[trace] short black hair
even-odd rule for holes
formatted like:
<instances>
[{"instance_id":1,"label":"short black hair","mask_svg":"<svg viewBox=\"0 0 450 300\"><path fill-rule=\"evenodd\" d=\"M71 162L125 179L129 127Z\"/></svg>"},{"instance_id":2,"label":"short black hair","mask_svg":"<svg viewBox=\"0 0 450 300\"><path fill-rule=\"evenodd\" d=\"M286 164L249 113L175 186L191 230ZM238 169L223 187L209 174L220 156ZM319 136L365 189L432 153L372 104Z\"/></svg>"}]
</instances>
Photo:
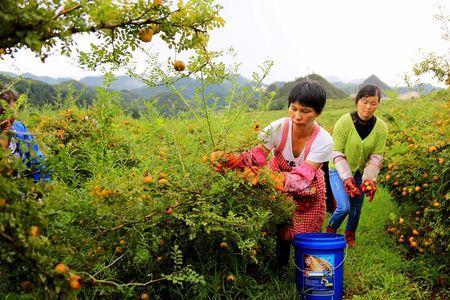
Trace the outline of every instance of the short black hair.
<instances>
[{"instance_id":1,"label":"short black hair","mask_svg":"<svg viewBox=\"0 0 450 300\"><path fill-rule=\"evenodd\" d=\"M293 103L297 102L305 106L313 108L316 113L319 114L321 113L325 105L326 101L326 91L321 85L316 82L307 80L300 80L291 90L288 99L288 107Z\"/></svg>"},{"instance_id":2,"label":"short black hair","mask_svg":"<svg viewBox=\"0 0 450 300\"><path fill-rule=\"evenodd\" d=\"M8 103L6 105L12 104L10 103L15 102L17 101L19 96L18 95L17 93L11 90L7 90L5 91L0 93L0 101L4 101ZM0 114L3 114L4 108L3 110L3 106L5 103L1 104L0 105Z\"/></svg>"},{"instance_id":3,"label":"short black hair","mask_svg":"<svg viewBox=\"0 0 450 300\"><path fill-rule=\"evenodd\" d=\"M16 102L17 101L19 97L17 93L11 90L7 90L5 91L0 93L0 99L6 100L8 103L8 104L12 102Z\"/></svg>"},{"instance_id":4,"label":"short black hair","mask_svg":"<svg viewBox=\"0 0 450 300\"><path fill-rule=\"evenodd\" d=\"M374 85L370 84L366 84L368 85L364 85L359 91L356 97L355 101L356 105L358 101L362 98L376 96L378 96L378 102L380 102L381 98L381 93L378 87Z\"/></svg>"}]
</instances>

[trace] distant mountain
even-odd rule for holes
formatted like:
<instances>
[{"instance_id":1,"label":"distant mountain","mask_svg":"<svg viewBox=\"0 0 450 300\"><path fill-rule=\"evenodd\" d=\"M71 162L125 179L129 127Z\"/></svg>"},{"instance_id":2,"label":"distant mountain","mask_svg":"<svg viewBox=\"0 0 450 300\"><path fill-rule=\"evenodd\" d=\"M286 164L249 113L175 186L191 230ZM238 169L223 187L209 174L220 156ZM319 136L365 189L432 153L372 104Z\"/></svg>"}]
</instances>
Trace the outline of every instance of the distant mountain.
<instances>
[{"instance_id":1,"label":"distant mountain","mask_svg":"<svg viewBox=\"0 0 450 300\"><path fill-rule=\"evenodd\" d=\"M21 75L26 79L30 79L46 83L51 85L61 83L61 82L73 80L73 78L66 77L62 78L55 78L47 76L40 76L29 73L25 73ZM21 76L17 74L12 72L5 72L1 71L0 74L2 74L11 77L16 77Z\"/></svg>"},{"instance_id":2,"label":"distant mountain","mask_svg":"<svg viewBox=\"0 0 450 300\"><path fill-rule=\"evenodd\" d=\"M417 92L420 94L425 94L425 95L430 93L433 91L437 90L441 90L443 88L433 86L433 85L425 83L420 83L413 88L405 87L400 87L396 89L397 93L402 94L406 94L412 92Z\"/></svg>"},{"instance_id":3,"label":"distant mountain","mask_svg":"<svg viewBox=\"0 0 450 300\"><path fill-rule=\"evenodd\" d=\"M344 91L350 95L355 94L358 92L359 84L352 83L336 82L332 82L333 85L339 89Z\"/></svg>"},{"instance_id":4,"label":"distant mountain","mask_svg":"<svg viewBox=\"0 0 450 300\"><path fill-rule=\"evenodd\" d=\"M111 84L110 88L114 90L131 90L140 88L146 86L142 81L126 75L122 75L120 76L116 76L116 80ZM80 79L79 81L87 86L92 87L99 87L103 86L104 76L88 76Z\"/></svg>"},{"instance_id":5,"label":"distant mountain","mask_svg":"<svg viewBox=\"0 0 450 300\"><path fill-rule=\"evenodd\" d=\"M370 84L377 86L380 90L384 98L386 95L385 91L387 90L391 90L391 89L387 84L382 81L375 75L371 75L360 84L358 88L359 89L365 85Z\"/></svg>"},{"instance_id":6,"label":"distant mountain","mask_svg":"<svg viewBox=\"0 0 450 300\"><path fill-rule=\"evenodd\" d=\"M300 81L306 79L314 81L319 83L325 90L327 94L328 99L332 98L335 99L341 99L349 97L347 93L341 90L334 86L330 83L324 78L317 74L311 74L304 77L296 79L295 81L288 82L284 84L285 85L280 88L274 90L277 92L276 98L271 108L274 109L281 109L286 107L287 100L290 92L293 87ZM273 87L272 85L268 87Z\"/></svg>"}]
</instances>

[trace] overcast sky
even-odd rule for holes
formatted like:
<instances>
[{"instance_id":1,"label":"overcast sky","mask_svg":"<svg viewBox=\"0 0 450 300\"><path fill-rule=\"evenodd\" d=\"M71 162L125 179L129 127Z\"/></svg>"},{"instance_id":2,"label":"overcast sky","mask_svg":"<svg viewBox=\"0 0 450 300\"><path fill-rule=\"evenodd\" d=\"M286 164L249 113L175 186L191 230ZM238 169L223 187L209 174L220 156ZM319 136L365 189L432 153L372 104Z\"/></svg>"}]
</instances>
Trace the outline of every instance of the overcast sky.
<instances>
[{"instance_id":1,"label":"overcast sky","mask_svg":"<svg viewBox=\"0 0 450 300\"><path fill-rule=\"evenodd\" d=\"M390 85L404 85L401 78L404 73L410 71L414 61L419 59L419 49L444 53L450 47L442 38L441 24L435 20L434 16L438 11L437 5L444 2L440 0L339 0L218 0L224 8L221 14L227 22L226 27L213 32L210 46L212 50L226 49L232 46L238 53L237 60L242 63L240 73L250 79L251 73L258 70L258 65L267 60L273 60L275 64L265 83L276 81L288 81L313 72L326 77L332 76L344 81L355 79L363 79L374 73ZM29 52L21 51L14 60L7 58L0 62L0 71L24 72L55 77L67 77L80 78L94 73L83 71L77 67L75 61L53 54L44 65ZM157 44L154 49L164 55L165 48ZM449 15L450 5L446 5L446 11ZM162 42L155 39L155 44ZM432 82L428 77L426 81Z\"/></svg>"}]
</instances>

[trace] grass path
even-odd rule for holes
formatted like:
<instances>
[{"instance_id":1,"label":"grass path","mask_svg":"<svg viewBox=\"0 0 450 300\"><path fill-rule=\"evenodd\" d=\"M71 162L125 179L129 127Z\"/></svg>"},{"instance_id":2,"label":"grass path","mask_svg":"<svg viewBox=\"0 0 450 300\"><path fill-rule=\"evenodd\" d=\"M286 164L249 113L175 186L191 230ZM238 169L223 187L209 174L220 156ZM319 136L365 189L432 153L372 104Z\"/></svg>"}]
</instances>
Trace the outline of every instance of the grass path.
<instances>
[{"instance_id":1,"label":"grass path","mask_svg":"<svg viewBox=\"0 0 450 300\"><path fill-rule=\"evenodd\" d=\"M397 210L387 191L381 189L372 203L364 202L363 212L357 234L357 247L349 250L348 258L345 264L344 286L345 294L345 299L427 299L426 292L419 291L411 281L407 274L409 274L414 262L406 260L401 254L391 237L386 233L385 224L391 213Z\"/></svg>"},{"instance_id":2,"label":"grass path","mask_svg":"<svg viewBox=\"0 0 450 300\"><path fill-rule=\"evenodd\" d=\"M372 203L365 202L357 234L357 247L348 250L344 271L344 299L383 299L388 300L399 299L431 299L430 292L426 290L420 290L407 275L417 273L413 269L416 265L415 261L408 260L403 256L393 240L386 232L385 225L389 215L397 210L387 191L380 189ZM279 280L275 278L272 283L266 285L266 293L258 294L255 299L296 299L294 279L294 270L291 270L287 277ZM343 233L346 220L341 227L339 233Z\"/></svg>"}]
</instances>

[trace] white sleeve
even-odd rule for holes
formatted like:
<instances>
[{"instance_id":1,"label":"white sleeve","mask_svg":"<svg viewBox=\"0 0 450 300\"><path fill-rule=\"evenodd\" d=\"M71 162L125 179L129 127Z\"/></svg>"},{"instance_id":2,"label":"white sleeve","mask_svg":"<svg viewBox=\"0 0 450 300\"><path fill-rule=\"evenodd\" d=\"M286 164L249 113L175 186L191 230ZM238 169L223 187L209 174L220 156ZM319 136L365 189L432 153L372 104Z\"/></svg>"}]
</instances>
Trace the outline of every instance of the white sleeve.
<instances>
[{"instance_id":1,"label":"white sleeve","mask_svg":"<svg viewBox=\"0 0 450 300\"><path fill-rule=\"evenodd\" d=\"M306 159L312 162L317 163L321 163L329 161L333 150L333 140L330 134L321 128L312 145L309 153Z\"/></svg>"},{"instance_id":2,"label":"white sleeve","mask_svg":"<svg viewBox=\"0 0 450 300\"><path fill-rule=\"evenodd\" d=\"M274 121L264 128L259 134L258 138L261 144L262 143L267 149L271 150L275 148L281 141L281 139L283 128L285 118L284 118Z\"/></svg>"}]
</instances>

